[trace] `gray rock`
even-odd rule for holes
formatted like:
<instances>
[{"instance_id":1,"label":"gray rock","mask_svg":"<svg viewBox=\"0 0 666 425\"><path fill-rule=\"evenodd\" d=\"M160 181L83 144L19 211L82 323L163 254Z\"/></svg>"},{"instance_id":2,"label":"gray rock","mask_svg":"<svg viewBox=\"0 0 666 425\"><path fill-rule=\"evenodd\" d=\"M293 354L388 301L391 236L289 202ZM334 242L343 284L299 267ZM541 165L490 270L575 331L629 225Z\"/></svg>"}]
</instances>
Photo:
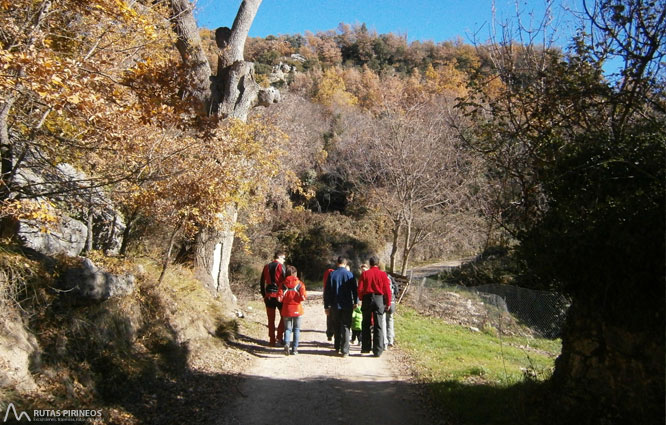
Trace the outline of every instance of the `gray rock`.
<instances>
[{"instance_id":1,"label":"gray rock","mask_svg":"<svg viewBox=\"0 0 666 425\"><path fill-rule=\"evenodd\" d=\"M61 285L64 291L70 292L72 295L84 300L99 302L106 300L112 297L119 297L129 295L134 291L135 278L132 274L116 275L112 274L99 269L90 259L84 258L79 267L71 268L65 271L61 278Z\"/></svg>"},{"instance_id":2,"label":"gray rock","mask_svg":"<svg viewBox=\"0 0 666 425\"><path fill-rule=\"evenodd\" d=\"M108 196L99 188L88 188L90 177L66 162L53 167L44 166L32 155L28 155L24 161L25 165L20 168L15 178L14 185L22 187L24 192L29 192L36 196L36 200L46 200L38 194L48 192L54 192L59 194L50 195L49 199L57 204L59 211L53 214L61 217L65 227L79 227L78 223L72 226L70 216L82 223L86 222L88 212L87 208L83 209L82 205L92 205L93 217L93 248L102 250L109 254L118 254L122 243L122 236L126 226L121 213L116 210ZM51 253L29 246L47 255L53 255ZM22 227L32 227L31 223L22 223ZM67 252L68 255L79 255L80 249L74 253ZM69 191L58 193L64 189Z\"/></svg>"},{"instance_id":3,"label":"gray rock","mask_svg":"<svg viewBox=\"0 0 666 425\"><path fill-rule=\"evenodd\" d=\"M26 329L19 315L7 308L0 322L0 388L14 388L18 390L27 392L36 390L37 386L30 372L30 364L36 362L39 355L40 349L36 337Z\"/></svg>"},{"instance_id":4,"label":"gray rock","mask_svg":"<svg viewBox=\"0 0 666 425\"><path fill-rule=\"evenodd\" d=\"M58 223L50 225L46 228L42 225L30 220L20 220L15 223L15 235L21 245L32 249L44 255L51 256L62 254L70 256L76 256L80 254L84 247L86 240L87 229L85 224L66 216L61 216Z\"/></svg>"},{"instance_id":5,"label":"gray rock","mask_svg":"<svg viewBox=\"0 0 666 425\"><path fill-rule=\"evenodd\" d=\"M259 105L267 107L274 103L279 103L281 98L280 91L273 87L268 87L268 88L260 90L258 94L258 103Z\"/></svg>"},{"instance_id":6,"label":"gray rock","mask_svg":"<svg viewBox=\"0 0 666 425\"><path fill-rule=\"evenodd\" d=\"M298 61L302 63L306 62L308 60L303 56L299 54L295 53L290 55L290 58L294 60Z\"/></svg>"}]
</instances>

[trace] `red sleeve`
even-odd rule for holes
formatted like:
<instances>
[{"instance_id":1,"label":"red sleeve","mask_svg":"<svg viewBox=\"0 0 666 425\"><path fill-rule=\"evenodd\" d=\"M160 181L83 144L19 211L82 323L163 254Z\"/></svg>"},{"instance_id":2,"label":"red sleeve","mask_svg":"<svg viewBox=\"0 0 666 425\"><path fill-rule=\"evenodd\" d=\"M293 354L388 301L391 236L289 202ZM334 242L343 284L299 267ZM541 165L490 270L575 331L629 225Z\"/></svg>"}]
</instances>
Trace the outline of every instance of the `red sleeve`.
<instances>
[{"instance_id":1,"label":"red sleeve","mask_svg":"<svg viewBox=\"0 0 666 425\"><path fill-rule=\"evenodd\" d=\"M305 300L307 296L306 287L305 289L305 284L302 282L301 281L300 293L302 300Z\"/></svg>"}]
</instances>

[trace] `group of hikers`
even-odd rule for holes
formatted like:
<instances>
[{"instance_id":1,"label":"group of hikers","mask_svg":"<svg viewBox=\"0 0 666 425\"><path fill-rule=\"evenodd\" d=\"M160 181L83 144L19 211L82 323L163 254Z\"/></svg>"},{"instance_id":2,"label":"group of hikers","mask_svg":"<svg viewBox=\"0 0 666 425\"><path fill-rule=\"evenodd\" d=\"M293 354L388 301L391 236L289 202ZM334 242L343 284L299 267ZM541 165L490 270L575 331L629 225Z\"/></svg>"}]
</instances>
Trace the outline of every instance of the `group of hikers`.
<instances>
[{"instance_id":1,"label":"group of hikers","mask_svg":"<svg viewBox=\"0 0 666 425\"><path fill-rule=\"evenodd\" d=\"M392 276L380 270L378 257L372 255L366 264L361 265L361 273L358 281L350 269L348 259L341 256L337 258L335 267L325 271L323 282L324 311L326 315L326 334L329 341L333 340L335 352L343 357L348 357L350 350L350 344L356 341L361 344L361 353L379 357L387 347L395 343L394 321L393 316L398 288ZM277 251L272 262L265 265L260 281L260 290L266 306L269 342L271 346L283 346L286 356L298 354L301 317L304 311L301 303L307 299L305 284L298 279L297 269L292 265L284 266L286 252ZM281 314L276 328L276 309Z\"/></svg>"}]
</instances>

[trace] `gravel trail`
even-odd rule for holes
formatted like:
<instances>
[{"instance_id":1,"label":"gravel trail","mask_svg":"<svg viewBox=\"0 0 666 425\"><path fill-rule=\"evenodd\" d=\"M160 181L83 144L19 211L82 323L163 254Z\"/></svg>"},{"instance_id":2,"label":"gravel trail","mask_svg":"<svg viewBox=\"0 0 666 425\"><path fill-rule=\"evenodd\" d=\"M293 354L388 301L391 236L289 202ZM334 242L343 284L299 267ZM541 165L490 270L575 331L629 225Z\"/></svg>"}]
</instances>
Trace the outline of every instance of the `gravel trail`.
<instances>
[{"instance_id":1,"label":"gravel trail","mask_svg":"<svg viewBox=\"0 0 666 425\"><path fill-rule=\"evenodd\" d=\"M402 425L407 424L430 424L422 404L418 385L412 382L398 350L387 350L379 359L360 352L360 345L352 344L349 357L343 358L335 353L332 342L327 341L325 333L325 317L320 293L312 292L304 306L305 312L302 321L299 354L286 356L282 347L268 347L264 340L240 336L241 343L255 356L255 360L241 375L241 383L237 389L238 397L220 417L219 425L289 424L293 425L366 424ZM263 312L254 312L252 316L262 323L265 319Z\"/></svg>"}]
</instances>

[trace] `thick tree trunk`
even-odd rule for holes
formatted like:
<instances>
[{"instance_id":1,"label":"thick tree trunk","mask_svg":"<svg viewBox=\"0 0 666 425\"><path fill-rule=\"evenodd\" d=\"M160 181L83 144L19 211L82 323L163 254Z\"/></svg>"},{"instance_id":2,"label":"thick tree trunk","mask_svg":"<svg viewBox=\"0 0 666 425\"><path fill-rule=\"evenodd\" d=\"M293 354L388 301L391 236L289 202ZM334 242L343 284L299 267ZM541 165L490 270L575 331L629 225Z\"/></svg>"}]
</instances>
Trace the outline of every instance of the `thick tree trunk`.
<instances>
[{"instance_id":1,"label":"thick tree trunk","mask_svg":"<svg viewBox=\"0 0 666 425\"><path fill-rule=\"evenodd\" d=\"M663 423L665 394L664 385L664 333L662 316L661 334L655 332L654 326L631 328L621 323L612 324L600 314L600 306L587 303L582 298L573 302L569 310L562 340L563 344L561 355L557 358L553 381L563 398L555 403L558 407L556 414L564 416L556 419L555 423L617 423L636 424ZM658 313L644 312L646 317L652 314L657 320ZM626 317L635 317L635 312L627 311ZM599 417L599 412L603 412L604 417Z\"/></svg>"},{"instance_id":2,"label":"thick tree trunk","mask_svg":"<svg viewBox=\"0 0 666 425\"><path fill-rule=\"evenodd\" d=\"M197 279L201 281L210 292L224 299L235 301L235 297L232 292L230 287L229 272L229 265L234 237L233 225L237 219L237 211L235 207L229 206L226 213L227 217L224 218L226 225L224 230L220 231L209 228L202 229L197 236L195 247L195 262L197 266L195 271Z\"/></svg>"},{"instance_id":3,"label":"thick tree trunk","mask_svg":"<svg viewBox=\"0 0 666 425\"><path fill-rule=\"evenodd\" d=\"M216 32L216 41L219 49L218 68L218 75L211 78L211 72L200 38L189 0L171 0L174 20L174 26L178 36L178 48L184 63L190 65L192 85L188 91L208 114L216 114L224 118L229 117L245 120L251 108L258 103L262 104L273 103L278 99L274 91L267 91L269 95L259 96L261 90L254 79L254 64L245 62L243 56L244 44L254 18L262 0L244 0L241 4L232 28L219 28ZM224 218L225 228L221 231L209 228L201 229L197 237L195 252L195 274L211 292L224 298L235 299L229 285L229 265L234 235L233 229L237 219L237 210L235 205L229 205Z\"/></svg>"},{"instance_id":4,"label":"thick tree trunk","mask_svg":"<svg viewBox=\"0 0 666 425\"><path fill-rule=\"evenodd\" d=\"M176 46L184 63L188 65L189 69L189 79L190 85L185 88L184 97L191 97L202 114L208 114L210 110L211 98L211 82L210 84L211 71L210 64L203 48L197 25L192 11L193 7L189 0L171 0L174 30L178 37L176 42Z\"/></svg>"},{"instance_id":5,"label":"thick tree trunk","mask_svg":"<svg viewBox=\"0 0 666 425\"><path fill-rule=\"evenodd\" d=\"M16 100L16 95L10 95L4 102L0 102L0 156L2 184L0 187L0 200L6 199L11 191L11 181L10 177L13 170L12 146L10 140L8 128L9 126L9 114Z\"/></svg>"}]
</instances>

